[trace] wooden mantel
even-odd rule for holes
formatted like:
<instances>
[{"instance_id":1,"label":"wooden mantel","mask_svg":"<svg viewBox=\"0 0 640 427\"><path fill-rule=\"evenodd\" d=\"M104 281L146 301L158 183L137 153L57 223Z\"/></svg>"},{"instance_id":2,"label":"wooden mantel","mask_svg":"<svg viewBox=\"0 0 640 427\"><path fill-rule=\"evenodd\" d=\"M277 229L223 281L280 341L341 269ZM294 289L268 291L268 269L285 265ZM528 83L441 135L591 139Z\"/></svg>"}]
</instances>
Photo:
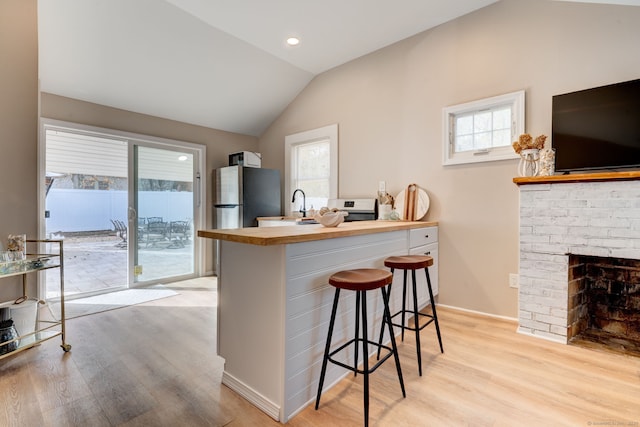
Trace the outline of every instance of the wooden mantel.
<instances>
[{"instance_id":1,"label":"wooden mantel","mask_svg":"<svg viewBox=\"0 0 640 427\"><path fill-rule=\"evenodd\" d=\"M513 178L513 182L518 185L540 184L551 183L565 183L586 182L609 181L636 180L640 180L640 171L634 171L614 172L588 173L581 173L561 175L528 177L519 177Z\"/></svg>"}]
</instances>

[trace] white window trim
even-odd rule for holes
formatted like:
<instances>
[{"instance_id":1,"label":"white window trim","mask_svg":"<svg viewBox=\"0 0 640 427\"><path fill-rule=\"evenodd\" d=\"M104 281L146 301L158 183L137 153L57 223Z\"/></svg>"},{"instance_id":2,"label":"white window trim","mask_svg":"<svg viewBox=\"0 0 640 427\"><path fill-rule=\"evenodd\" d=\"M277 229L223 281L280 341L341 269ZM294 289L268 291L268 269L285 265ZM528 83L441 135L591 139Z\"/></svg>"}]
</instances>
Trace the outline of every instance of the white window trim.
<instances>
[{"instance_id":1,"label":"white window trim","mask_svg":"<svg viewBox=\"0 0 640 427\"><path fill-rule=\"evenodd\" d=\"M453 117L460 114L496 107L500 105L511 104L512 110L512 141L516 140L518 136L524 133L525 125L525 91L523 90L456 105L443 108L442 122L443 138L442 142L443 154L442 165L452 165L483 162L520 158L511 146L498 147L482 150L471 151L460 153L453 153L453 128L454 122Z\"/></svg>"},{"instance_id":2,"label":"white window trim","mask_svg":"<svg viewBox=\"0 0 640 427\"><path fill-rule=\"evenodd\" d=\"M294 146L300 144L329 139L330 143L330 166L331 170L330 179L330 193L329 198L338 198L338 124L333 124L327 126L286 136L285 137L285 180L284 187L285 191L285 206L288 206L286 202L290 200L291 195L294 190L291 185L292 174L291 171L291 151Z\"/></svg>"}]
</instances>

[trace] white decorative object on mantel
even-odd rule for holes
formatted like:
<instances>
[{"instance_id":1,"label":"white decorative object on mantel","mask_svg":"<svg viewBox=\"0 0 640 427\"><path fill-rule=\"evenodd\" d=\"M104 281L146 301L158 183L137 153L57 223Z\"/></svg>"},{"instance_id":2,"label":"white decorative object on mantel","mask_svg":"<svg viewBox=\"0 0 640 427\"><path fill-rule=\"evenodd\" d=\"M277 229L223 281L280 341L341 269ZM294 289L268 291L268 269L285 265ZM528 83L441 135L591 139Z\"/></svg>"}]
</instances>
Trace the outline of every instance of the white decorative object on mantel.
<instances>
[{"instance_id":1,"label":"white decorative object on mantel","mask_svg":"<svg viewBox=\"0 0 640 427\"><path fill-rule=\"evenodd\" d=\"M518 141L515 141L511 144L514 150L520 157L520 161L518 167L519 176L524 177L533 177L538 175L539 169L540 150L543 149L547 136L545 135L540 135L534 139L530 134L526 133L519 136Z\"/></svg>"},{"instance_id":2,"label":"white decorative object on mantel","mask_svg":"<svg viewBox=\"0 0 640 427\"><path fill-rule=\"evenodd\" d=\"M538 174L540 176L553 176L555 173L555 148L546 148L548 149L541 150L540 153L539 169Z\"/></svg>"},{"instance_id":3,"label":"white decorative object on mantel","mask_svg":"<svg viewBox=\"0 0 640 427\"><path fill-rule=\"evenodd\" d=\"M520 160L519 164L518 169L519 176L524 177L533 177L538 175L539 169L539 164L540 154L538 149L525 149L520 152Z\"/></svg>"}]
</instances>

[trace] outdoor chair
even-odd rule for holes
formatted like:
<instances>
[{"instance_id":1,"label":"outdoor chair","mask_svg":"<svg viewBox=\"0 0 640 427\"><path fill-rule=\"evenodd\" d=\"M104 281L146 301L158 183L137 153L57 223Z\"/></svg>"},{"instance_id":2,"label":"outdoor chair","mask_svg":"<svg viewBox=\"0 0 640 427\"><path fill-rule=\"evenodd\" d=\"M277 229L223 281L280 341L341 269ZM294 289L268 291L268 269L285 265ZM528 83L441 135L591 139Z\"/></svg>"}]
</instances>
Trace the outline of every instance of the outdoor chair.
<instances>
[{"instance_id":1,"label":"outdoor chair","mask_svg":"<svg viewBox=\"0 0 640 427\"><path fill-rule=\"evenodd\" d=\"M151 218L147 218L147 226L145 235L145 239L146 247L157 244L159 242L168 240L169 224L165 222L150 222L149 219Z\"/></svg>"},{"instance_id":2,"label":"outdoor chair","mask_svg":"<svg viewBox=\"0 0 640 427\"><path fill-rule=\"evenodd\" d=\"M163 223L163 218L161 217L147 217L146 220L146 222L148 225L154 223Z\"/></svg>"},{"instance_id":3,"label":"outdoor chair","mask_svg":"<svg viewBox=\"0 0 640 427\"><path fill-rule=\"evenodd\" d=\"M172 244L170 247L179 248L184 247L185 242L189 240L190 234L190 221L171 221L169 227L169 240L171 240Z\"/></svg>"},{"instance_id":4,"label":"outdoor chair","mask_svg":"<svg viewBox=\"0 0 640 427\"><path fill-rule=\"evenodd\" d=\"M116 234L121 240L116 246L121 247L126 247L127 245L127 225L123 222L125 221L111 219L111 221L114 227L114 232L115 230Z\"/></svg>"}]
</instances>

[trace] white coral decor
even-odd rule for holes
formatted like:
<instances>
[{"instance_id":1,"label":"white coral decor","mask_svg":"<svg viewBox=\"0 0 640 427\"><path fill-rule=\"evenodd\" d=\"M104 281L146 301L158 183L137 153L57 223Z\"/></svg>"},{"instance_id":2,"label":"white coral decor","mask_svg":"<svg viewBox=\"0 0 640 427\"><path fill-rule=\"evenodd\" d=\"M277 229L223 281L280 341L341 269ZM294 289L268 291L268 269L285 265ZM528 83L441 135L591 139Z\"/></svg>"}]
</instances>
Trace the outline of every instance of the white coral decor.
<instances>
[{"instance_id":1,"label":"white coral decor","mask_svg":"<svg viewBox=\"0 0 640 427\"><path fill-rule=\"evenodd\" d=\"M337 211L335 212L327 212L322 215L317 215L313 218L321 224L326 227L336 227L344 221L345 216L348 216L348 212L342 211Z\"/></svg>"}]
</instances>

